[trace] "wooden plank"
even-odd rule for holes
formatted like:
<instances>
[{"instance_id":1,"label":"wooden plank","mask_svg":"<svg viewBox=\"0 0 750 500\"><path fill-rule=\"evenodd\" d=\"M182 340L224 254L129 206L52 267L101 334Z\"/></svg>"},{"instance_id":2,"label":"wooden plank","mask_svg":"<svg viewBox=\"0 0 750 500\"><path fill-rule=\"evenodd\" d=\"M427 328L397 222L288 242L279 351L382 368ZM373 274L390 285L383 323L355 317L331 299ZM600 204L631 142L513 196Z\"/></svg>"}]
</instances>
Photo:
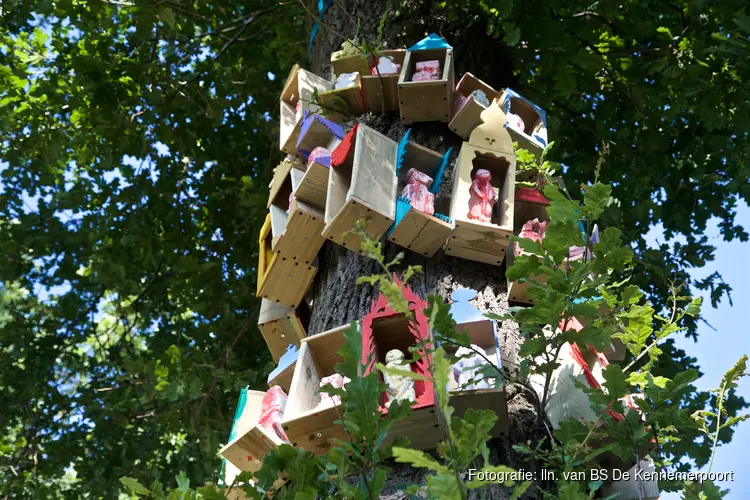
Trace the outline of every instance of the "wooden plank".
<instances>
[{"instance_id":1,"label":"wooden plank","mask_svg":"<svg viewBox=\"0 0 750 500\"><path fill-rule=\"evenodd\" d=\"M295 261L307 265L311 264L317 255L325 240L321 233L325 226L324 219L324 213L311 205L296 199L292 203L285 232L274 247L274 251L283 259Z\"/></svg>"},{"instance_id":2,"label":"wooden plank","mask_svg":"<svg viewBox=\"0 0 750 500\"><path fill-rule=\"evenodd\" d=\"M306 165L298 159L293 159L285 158L278 166L274 168L274 174L271 182L269 185L269 196L267 204L267 209L273 204L280 192L290 172L293 168L304 172L306 168Z\"/></svg>"},{"instance_id":3,"label":"wooden plank","mask_svg":"<svg viewBox=\"0 0 750 500\"><path fill-rule=\"evenodd\" d=\"M295 192L295 198L310 204L324 211L326 204L326 199L328 188L329 168L314 161L308 168L299 186Z\"/></svg>"},{"instance_id":4,"label":"wooden plank","mask_svg":"<svg viewBox=\"0 0 750 500\"><path fill-rule=\"evenodd\" d=\"M258 324L260 324L294 314L295 314L295 309L275 302L262 299L261 302Z\"/></svg>"},{"instance_id":5,"label":"wooden plank","mask_svg":"<svg viewBox=\"0 0 750 500\"><path fill-rule=\"evenodd\" d=\"M276 247L280 239L283 235L285 233L289 217L286 210L276 205L272 205L269 211L271 218L272 250L276 251Z\"/></svg>"},{"instance_id":6,"label":"wooden plank","mask_svg":"<svg viewBox=\"0 0 750 500\"><path fill-rule=\"evenodd\" d=\"M259 296L271 300L276 301L286 306L295 307L301 302L310 286L317 271L316 267L288 259L274 254L274 259L268 267L259 289Z\"/></svg>"},{"instance_id":7,"label":"wooden plank","mask_svg":"<svg viewBox=\"0 0 750 500\"><path fill-rule=\"evenodd\" d=\"M342 123L352 117L362 114L364 109L361 78L358 74L355 79L355 86L331 90L319 94L319 99L323 106L322 114L327 118L338 123Z\"/></svg>"},{"instance_id":8,"label":"wooden plank","mask_svg":"<svg viewBox=\"0 0 750 500\"><path fill-rule=\"evenodd\" d=\"M280 318L265 322L258 325L264 339L272 355L274 362L278 361L280 357L284 355L288 346L292 344L299 346L301 340L305 338L306 334L306 328L301 319L295 314L290 314Z\"/></svg>"},{"instance_id":9,"label":"wooden plank","mask_svg":"<svg viewBox=\"0 0 750 500\"><path fill-rule=\"evenodd\" d=\"M387 217L376 211L353 195L346 204L331 221L327 223L323 232L324 237L357 253L362 253L361 246L362 241L359 236L346 233L355 228L358 220L364 220L367 224L364 232L372 239L377 240L381 238L394 221L393 218Z\"/></svg>"},{"instance_id":10,"label":"wooden plank","mask_svg":"<svg viewBox=\"0 0 750 500\"><path fill-rule=\"evenodd\" d=\"M405 248L411 249L412 245L417 239L427 224L428 223L427 214L410 207L405 216L399 221L390 235L389 240L394 243Z\"/></svg>"},{"instance_id":11,"label":"wooden plank","mask_svg":"<svg viewBox=\"0 0 750 500\"><path fill-rule=\"evenodd\" d=\"M320 396L318 392L321 378L325 376L321 374L319 369L316 363L310 346L306 343L301 343L291 385L283 422L286 431L285 421L316 407L320 402Z\"/></svg>"},{"instance_id":12,"label":"wooden plank","mask_svg":"<svg viewBox=\"0 0 750 500\"><path fill-rule=\"evenodd\" d=\"M411 123L425 121L449 122L453 95L453 55L451 49L432 49L426 50L407 51L398 83L399 106L402 123ZM416 69L416 63L429 60L437 60L441 62L441 80L412 82L411 79Z\"/></svg>"},{"instance_id":13,"label":"wooden plank","mask_svg":"<svg viewBox=\"0 0 750 500\"><path fill-rule=\"evenodd\" d=\"M501 265L505 257L506 253L506 249L499 250L495 253L489 254L483 251L479 251L475 250L470 247L465 247L453 244L455 240L449 239L446 243L445 250L445 254L473 261L494 265Z\"/></svg>"},{"instance_id":14,"label":"wooden plank","mask_svg":"<svg viewBox=\"0 0 750 500\"><path fill-rule=\"evenodd\" d=\"M296 145L297 139L299 132L299 123L302 115L296 111L294 106L281 100L280 105L280 131L279 135L280 141L280 150L285 152L293 156L297 156Z\"/></svg>"},{"instance_id":15,"label":"wooden plank","mask_svg":"<svg viewBox=\"0 0 750 500\"><path fill-rule=\"evenodd\" d=\"M335 372L334 365L343 361L338 352L339 348L343 346L345 342L344 332L349 328L349 323L318 334L306 337L301 342L306 343L314 354L317 364L323 372Z\"/></svg>"},{"instance_id":16,"label":"wooden plank","mask_svg":"<svg viewBox=\"0 0 750 500\"><path fill-rule=\"evenodd\" d=\"M367 75L370 71L367 54L359 52L356 48L352 50L342 50L331 53L331 65L333 72L336 76L346 73L350 73L357 72L361 75Z\"/></svg>"},{"instance_id":17,"label":"wooden plank","mask_svg":"<svg viewBox=\"0 0 750 500\"><path fill-rule=\"evenodd\" d=\"M287 392L290 390L291 385L296 362L294 362L285 369L275 377L268 382L268 387L279 386Z\"/></svg>"},{"instance_id":18,"label":"wooden plank","mask_svg":"<svg viewBox=\"0 0 750 500\"><path fill-rule=\"evenodd\" d=\"M354 154L351 187L351 196L360 199L369 207L392 220L395 216L395 207L397 183L396 174L396 158L397 146L396 142L370 128L360 124L357 133Z\"/></svg>"},{"instance_id":19,"label":"wooden plank","mask_svg":"<svg viewBox=\"0 0 750 500\"><path fill-rule=\"evenodd\" d=\"M454 228L453 224L429 215L417 210L410 208L406 215L395 227L389 237L390 241L427 257L432 257L443 245L450 236Z\"/></svg>"},{"instance_id":20,"label":"wooden plank","mask_svg":"<svg viewBox=\"0 0 750 500\"><path fill-rule=\"evenodd\" d=\"M410 441L410 447L414 449L423 450L430 450L435 449L437 445L443 438L443 433L441 429L440 424L434 405L414 410L404 419L394 422L391 431L385 441L385 444L391 444L396 437L401 436L406 436Z\"/></svg>"},{"instance_id":21,"label":"wooden plank","mask_svg":"<svg viewBox=\"0 0 750 500\"><path fill-rule=\"evenodd\" d=\"M393 112L399 112L398 86L399 74L374 76L367 74L371 76L363 76L362 81L365 111L376 113ZM403 49L379 51L378 55L391 57L395 63L403 65L404 59L407 51Z\"/></svg>"},{"instance_id":22,"label":"wooden plank","mask_svg":"<svg viewBox=\"0 0 750 500\"><path fill-rule=\"evenodd\" d=\"M486 108L477 101L471 94L476 90L480 90L484 92L491 103L499 94L497 91L481 80L477 78L472 74L467 72L460 79L455 91L453 101L453 106L451 112L451 120L449 123L449 128L465 140L468 140L473 130L482 123L481 114Z\"/></svg>"}]
</instances>

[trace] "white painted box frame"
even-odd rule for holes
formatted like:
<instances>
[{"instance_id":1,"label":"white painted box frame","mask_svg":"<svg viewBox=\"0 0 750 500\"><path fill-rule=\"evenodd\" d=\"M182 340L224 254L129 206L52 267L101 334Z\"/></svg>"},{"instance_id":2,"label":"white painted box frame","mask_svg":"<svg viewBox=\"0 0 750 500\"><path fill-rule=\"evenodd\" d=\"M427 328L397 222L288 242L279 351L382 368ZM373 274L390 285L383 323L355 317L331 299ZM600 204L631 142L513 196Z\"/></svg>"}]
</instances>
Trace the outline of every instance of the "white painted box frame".
<instances>
[{"instance_id":1,"label":"white painted box frame","mask_svg":"<svg viewBox=\"0 0 750 500\"><path fill-rule=\"evenodd\" d=\"M489 102L491 102L498 97L499 93L489 85L476 77L471 73L467 72L462 76L457 85L455 90L451 115L451 120L448 125L451 130L465 140L468 140L473 130L482 123L480 115L488 107L483 105L471 94L476 90L480 90L484 92Z\"/></svg>"}]
</instances>

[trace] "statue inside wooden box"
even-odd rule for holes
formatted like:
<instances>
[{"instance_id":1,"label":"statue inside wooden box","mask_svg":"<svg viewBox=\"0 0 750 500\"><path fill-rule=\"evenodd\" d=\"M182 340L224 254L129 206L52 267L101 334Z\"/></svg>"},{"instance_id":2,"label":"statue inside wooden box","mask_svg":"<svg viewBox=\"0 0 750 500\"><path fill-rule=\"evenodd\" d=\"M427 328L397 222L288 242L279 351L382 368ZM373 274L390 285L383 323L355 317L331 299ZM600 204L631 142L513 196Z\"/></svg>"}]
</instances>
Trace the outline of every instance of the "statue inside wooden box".
<instances>
[{"instance_id":1,"label":"statue inside wooden box","mask_svg":"<svg viewBox=\"0 0 750 500\"><path fill-rule=\"evenodd\" d=\"M453 374L458 386L462 390L491 389L490 379L486 378L481 372L482 368L487 365L486 354L482 348L472 343L471 348L461 346L456 352L456 356L458 360L453 366Z\"/></svg>"},{"instance_id":2,"label":"statue inside wooden box","mask_svg":"<svg viewBox=\"0 0 750 500\"><path fill-rule=\"evenodd\" d=\"M401 69L401 65L394 62L392 57L386 56L380 56L378 62L377 66L373 66L371 70L371 75L376 76L380 75L381 76L399 74Z\"/></svg>"},{"instance_id":3,"label":"statue inside wooden box","mask_svg":"<svg viewBox=\"0 0 750 500\"><path fill-rule=\"evenodd\" d=\"M272 386L265 394L261 402L261 407L258 425L270 432L274 432L279 438L287 442L289 441L282 427L281 423L287 402L287 396L283 389L279 386Z\"/></svg>"},{"instance_id":4,"label":"statue inside wooden box","mask_svg":"<svg viewBox=\"0 0 750 500\"><path fill-rule=\"evenodd\" d=\"M431 60L429 61L416 62L416 70L413 75L411 80L415 82L420 81L425 81L440 80L440 60Z\"/></svg>"},{"instance_id":5,"label":"statue inside wooden box","mask_svg":"<svg viewBox=\"0 0 750 500\"><path fill-rule=\"evenodd\" d=\"M434 215L434 201L435 195L427 189L432 185L433 181L432 177L418 170L412 168L407 172L406 179L406 185L402 191L401 196L408 199L412 207L429 215Z\"/></svg>"},{"instance_id":6,"label":"statue inside wooden box","mask_svg":"<svg viewBox=\"0 0 750 500\"><path fill-rule=\"evenodd\" d=\"M386 408L389 408L392 401L416 401L416 397L413 379L406 376L393 374L383 373L384 379L387 386L386 393L387 397ZM405 359L403 352L398 349L392 349L386 355L386 367L404 371L411 371L409 364Z\"/></svg>"},{"instance_id":7,"label":"statue inside wooden box","mask_svg":"<svg viewBox=\"0 0 750 500\"><path fill-rule=\"evenodd\" d=\"M335 374L321 378L320 387L321 406L325 404L328 405L330 401L335 405L340 404L340 398L337 394L332 396L323 390L325 386L331 386L335 388L342 388L352 380L337 373L333 373Z\"/></svg>"},{"instance_id":8,"label":"statue inside wooden box","mask_svg":"<svg viewBox=\"0 0 750 500\"><path fill-rule=\"evenodd\" d=\"M492 176L489 170L483 169L477 169L474 175L470 189L469 211L468 218L483 222L491 222L494 209L497 197L494 187L492 185Z\"/></svg>"}]
</instances>

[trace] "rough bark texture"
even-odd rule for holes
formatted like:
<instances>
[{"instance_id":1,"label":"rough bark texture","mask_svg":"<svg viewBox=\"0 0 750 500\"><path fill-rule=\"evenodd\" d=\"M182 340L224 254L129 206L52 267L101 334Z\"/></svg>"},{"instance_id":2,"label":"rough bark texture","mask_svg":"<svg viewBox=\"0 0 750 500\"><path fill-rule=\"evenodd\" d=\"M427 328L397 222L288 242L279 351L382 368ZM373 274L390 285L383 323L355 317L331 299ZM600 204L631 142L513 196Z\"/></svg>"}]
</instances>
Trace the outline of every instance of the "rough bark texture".
<instances>
[{"instance_id":1,"label":"rough bark texture","mask_svg":"<svg viewBox=\"0 0 750 500\"><path fill-rule=\"evenodd\" d=\"M512 69L504 46L484 36L484 26L475 26L468 30L449 29L447 24L421 3L401 8L401 16L385 25L383 39L387 48L408 47L433 31L441 34L454 46L456 78L468 70L498 89L513 85ZM377 291L368 285L356 286L356 277L378 272L375 263L331 242L326 242L319 257L320 268L314 289L314 302L309 334L315 334L360 318L367 312ZM470 288L479 292L474 304L481 312L507 313L507 289L504 266L491 266L444 255L441 250L430 260L384 241L387 257L391 258L401 251L406 251L405 264L423 265L424 272L410 280L409 285L418 295L437 294L448 300L452 292L460 288ZM317 74L330 77L330 53L339 49L345 37L354 36L356 18L360 21L360 37L376 42L377 26L388 2L384 0L336 0L323 17L323 22L314 41L311 69ZM534 464L523 464L512 449L512 445L533 439L537 412L533 396L520 386L510 384L507 388L509 435L504 439L497 439L490 443L492 462L529 470ZM411 124L413 141L442 153L453 145L454 151L436 202L452 189L452 173L462 139L450 132L445 123ZM400 485L424 482L424 471L394 463L382 498L394 499L407 497L398 491ZM512 375L517 374L519 349L521 341L515 324L506 322L501 328L504 368ZM355 120L366 124L398 142L407 127L400 123L397 116L365 114ZM509 498L510 490L495 486L486 491L488 498ZM539 493L531 491L523 498L536 498Z\"/></svg>"}]
</instances>

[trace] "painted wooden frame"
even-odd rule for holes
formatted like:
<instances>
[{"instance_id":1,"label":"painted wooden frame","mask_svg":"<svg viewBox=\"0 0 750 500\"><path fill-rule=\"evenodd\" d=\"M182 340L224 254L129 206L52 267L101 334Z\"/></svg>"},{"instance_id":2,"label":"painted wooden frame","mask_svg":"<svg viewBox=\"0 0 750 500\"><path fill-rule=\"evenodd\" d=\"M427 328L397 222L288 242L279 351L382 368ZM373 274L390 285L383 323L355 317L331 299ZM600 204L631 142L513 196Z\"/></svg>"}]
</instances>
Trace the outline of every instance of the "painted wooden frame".
<instances>
[{"instance_id":1,"label":"painted wooden frame","mask_svg":"<svg viewBox=\"0 0 750 500\"><path fill-rule=\"evenodd\" d=\"M408 199L399 196L396 201L396 214L394 223L387 232L387 237L391 242L430 258L440 249L451 234L454 228L454 221L446 216L437 212L437 200L435 204L436 211L434 215L430 215L412 207ZM397 152L397 168L398 182L397 193L402 192L406 184L406 175L411 167L432 177L433 183L429 189L437 198L442 180L443 173L448 163L452 148L442 155L434 151L409 141L410 130L407 130L399 144Z\"/></svg>"},{"instance_id":2,"label":"painted wooden frame","mask_svg":"<svg viewBox=\"0 0 750 500\"><path fill-rule=\"evenodd\" d=\"M275 362L279 360L287 351L289 345L299 346L301 340L306 337L310 318L310 309L304 300L295 308L282 305L262 298L260 313L258 321L258 326Z\"/></svg>"},{"instance_id":3,"label":"painted wooden frame","mask_svg":"<svg viewBox=\"0 0 750 500\"><path fill-rule=\"evenodd\" d=\"M462 390L457 387L452 387L450 393L450 403L455 409L454 415L462 417L468 409L487 410L493 411L499 417L490 432L491 437L500 437L507 434L507 405L505 387L496 388L469 390ZM496 365L502 370L502 353L499 340L498 327L495 320L483 320L461 323L456 326L457 333L465 332L469 336L471 343L485 350L488 358L497 360ZM445 345L446 352L455 353L455 349Z\"/></svg>"},{"instance_id":4,"label":"painted wooden frame","mask_svg":"<svg viewBox=\"0 0 750 500\"><path fill-rule=\"evenodd\" d=\"M549 142L547 135L547 122L546 113L541 108L511 89L505 89L498 99L500 106L505 114L512 113L520 116L524 123L525 127L524 131L519 131L506 122L505 127L511 135L514 142L519 142L519 147L525 149L534 154L539 158L543 150Z\"/></svg>"},{"instance_id":5,"label":"painted wooden frame","mask_svg":"<svg viewBox=\"0 0 750 500\"><path fill-rule=\"evenodd\" d=\"M365 375L375 368L375 361L385 364L385 354L392 349L400 349L408 360L411 355L408 348L431 338L427 319L424 313L427 303L394 277L401 287L416 322L411 324L406 316L393 310L384 296L380 294L377 301L373 301L370 310L362 319L362 362L365 366ZM412 448L425 450L433 449L442 438L439 421L435 409L435 397L433 383L428 380L416 380L414 384L416 400L412 406L412 411L406 419L393 423L393 430L386 443L391 442L395 436L405 435L410 439ZM432 355L420 351L423 357L410 365L412 370L429 378L431 374ZM385 413L386 394L382 393L379 403L381 412Z\"/></svg>"},{"instance_id":6,"label":"painted wooden frame","mask_svg":"<svg viewBox=\"0 0 750 500\"><path fill-rule=\"evenodd\" d=\"M454 86L453 49L441 48L414 50L407 51L398 81L398 94L401 123L411 123L429 121L449 122L453 97ZM412 77L416 70L416 63L431 60L439 60L441 68L441 79L432 81L411 81Z\"/></svg>"},{"instance_id":7,"label":"painted wooden frame","mask_svg":"<svg viewBox=\"0 0 750 500\"><path fill-rule=\"evenodd\" d=\"M353 251L361 253L361 237L347 233L355 228L358 220L363 220L367 222L365 230L369 237L376 240L383 236L395 219L395 204L397 184L396 175L396 161L397 143L365 125L359 124L352 129L332 153L325 210L325 227L323 231L324 237Z\"/></svg>"},{"instance_id":8,"label":"painted wooden frame","mask_svg":"<svg viewBox=\"0 0 750 500\"><path fill-rule=\"evenodd\" d=\"M342 418L341 406L330 399L326 404L321 404L320 389L320 379L335 374L334 365L343 362L337 351L345 342L344 332L350 325L344 325L316 335L308 337L301 342L300 349L294 371L286 409L282 425L293 446L299 446L317 455L323 455L336 444L335 440L347 440L345 429L334 422Z\"/></svg>"},{"instance_id":9,"label":"painted wooden frame","mask_svg":"<svg viewBox=\"0 0 750 500\"><path fill-rule=\"evenodd\" d=\"M258 285L256 295L283 305L295 308L299 305L310 286L317 271L316 262L308 265L281 256L271 251L271 216L269 213L261 229L259 241Z\"/></svg>"},{"instance_id":10,"label":"painted wooden frame","mask_svg":"<svg viewBox=\"0 0 750 500\"><path fill-rule=\"evenodd\" d=\"M451 115L451 119L448 126L455 133L465 140L468 140L473 130L482 123L481 114L487 107L479 103L477 99L473 97L472 93L476 90L484 91L490 103L500 95L496 90L472 74L467 72L462 76L457 85L454 94Z\"/></svg>"},{"instance_id":11,"label":"painted wooden frame","mask_svg":"<svg viewBox=\"0 0 750 500\"><path fill-rule=\"evenodd\" d=\"M280 100L280 149L293 156L297 156L296 145L299 133L301 121L307 112L315 113L320 111L320 107L312 102L314 91L323 92L331 89L333 85L327 80L301 68L298 64L295 64L290 71L283 89Z\"/></svg>"},{"instance_id":12,"label":"painted wooden frame","mask_svg":"<svg viewBox=\"0 0 750 500\"><path fill-rule=\"evenodd\" d=\"M332 151L339 144L345 135L344 130L341 126L336 123L317 114L308 114L303 120L301 126L299 136L296 144L296 148L299 154L307 161L311 152L317 147L324 147Z\"/></svg>"}]
</instances>

